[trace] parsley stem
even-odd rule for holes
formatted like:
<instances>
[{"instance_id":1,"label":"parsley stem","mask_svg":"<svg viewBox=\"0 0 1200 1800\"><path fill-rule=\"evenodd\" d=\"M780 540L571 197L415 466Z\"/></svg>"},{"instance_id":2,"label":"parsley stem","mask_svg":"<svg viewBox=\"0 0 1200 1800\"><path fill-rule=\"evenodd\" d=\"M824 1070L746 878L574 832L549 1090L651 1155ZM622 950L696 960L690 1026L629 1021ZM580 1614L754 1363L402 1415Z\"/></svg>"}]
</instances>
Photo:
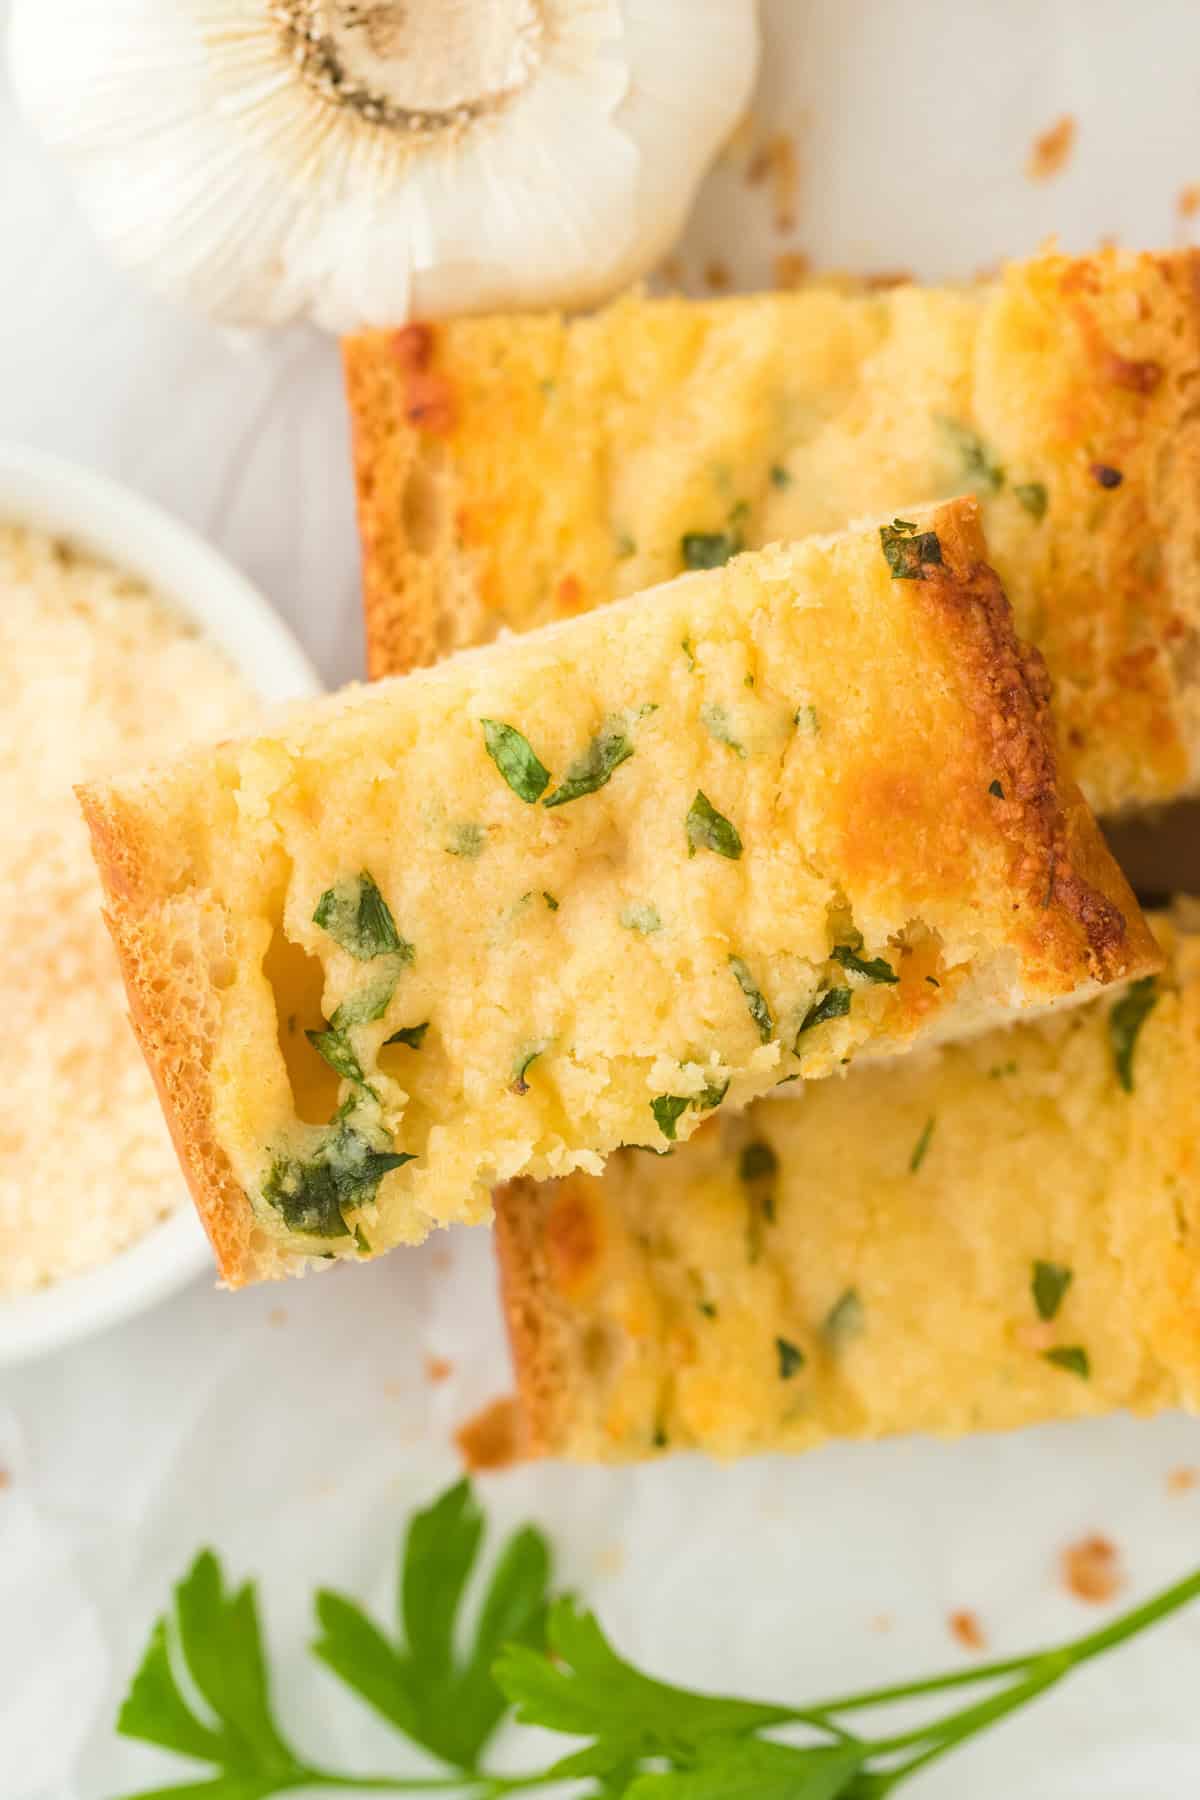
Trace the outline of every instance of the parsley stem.
<instances>
[{"instance_id":1,"label":"parsley stem","mask_svg":"<svg viewBox=\"0 0 1200 1800\"><path fill-rule=\"evenodd\" d=\"M295 1785L358 1792L397 1793L454 1792L460 1794L467 1788L483 1779L462 1774L447 1776L407 1777L380 1775L349 1775L321 1769L305 1769Z\"/></svg>"},{"instance_id":2,"label":"parsley stem","mask_svg":"<svg viewBox=\"0 0 1200 1800\"><path fill-rule=\"evenodd\" d=\"M1057 1676L1128 1639L1200 1596L1200 1569L1098 1630L1050 1650L1030 1653L942 1675L817 1702L804 1710L817 1716L863 1709L1028 1672L1039 1666L1056 1665Z\"/></svg>"}]
</instances>

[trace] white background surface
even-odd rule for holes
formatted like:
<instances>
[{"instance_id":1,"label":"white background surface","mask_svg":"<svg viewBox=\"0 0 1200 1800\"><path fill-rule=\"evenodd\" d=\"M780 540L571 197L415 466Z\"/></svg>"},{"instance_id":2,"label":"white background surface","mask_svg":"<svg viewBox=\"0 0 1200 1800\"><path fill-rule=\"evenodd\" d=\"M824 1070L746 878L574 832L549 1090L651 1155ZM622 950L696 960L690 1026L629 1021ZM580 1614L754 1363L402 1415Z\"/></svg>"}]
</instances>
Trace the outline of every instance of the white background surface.
<instances>
[{"instance_id":1,"label":"white background surface","mask_svg":"<svg viewBox=\"0 0 1200 1800\"><path fill-rule=\"evenodd\" d=\"M311 1590L326 1582L387 1602L397 1531L408 1510L454 1472L451 1427L508 1381L483 1232L298 1284L231 1297L200 1286L128 1327L0 1379L0 1464L12 1478L0 1497L0 1795L11 1800L92 1800L182 1777L187 1767L113 1739L114 1705L169 1585L204 1541L219 1545L237 1574L261 1573L285 1717L322 1760L396 1768L400 1754L302 1653ZM621 1644L667 1676L793 1700L961 1661L945 1622L952 1607L975 1608L997 1653L1085 1630L1103 1615L1064 1594L1055 1567L1062 1544L1100 1528L1121 1546L1131 1599L1200 1563L1200 1492L1168 1494L1167 1471L1200 1461L1200 1423L1169 1419L1091 1423L950 1445L901 1441L718 1469L690 1460L616 1473L534 1468L487 1481L484 1498L498 1520L533 1514L559 1543L563 1576L583 1588ZM1181 241L1174 196L1200 175L1200 15L1191 1L773 0L760 119L794 129L803 170L794 247L832 265L964 276L1057 230L1070 248L1112 233L1131 245ZM336 346L304 331L239 344L146 298L106 264L74 213L69 187L20 126L0 88L0 433L102 466L188 519L236 560L293 623L330 682L360 670L361 640L346 434ZM1105 1663L914 1786L914 1797L1193 1800L1200 1787L1200 1609ZM711 181L685 250L689 269L718 254L748 283L768 279L774 238L766 197L727 168ZM1080 121L1076 154L1059 179L1035 188L1023 173L1031 138L1067 111ZM454 1378L432 1387L423 1370L427 1353L451 1359Z\"/></svg>"}]
</instances>

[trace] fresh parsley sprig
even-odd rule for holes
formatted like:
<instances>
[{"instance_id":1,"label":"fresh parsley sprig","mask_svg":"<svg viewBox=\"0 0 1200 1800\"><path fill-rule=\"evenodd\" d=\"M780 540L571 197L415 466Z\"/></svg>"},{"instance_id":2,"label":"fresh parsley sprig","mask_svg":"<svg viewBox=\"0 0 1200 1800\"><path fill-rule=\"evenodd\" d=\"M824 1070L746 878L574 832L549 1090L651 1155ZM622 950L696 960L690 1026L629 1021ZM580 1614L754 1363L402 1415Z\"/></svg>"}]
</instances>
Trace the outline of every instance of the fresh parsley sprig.
<instances>
[{"instance_id":1,"label":"fresh parsley sprig","mask_svg":"<svg viewBox=\"0 0 1200 1800\"><path fill-rule=\"evenodd\" d=\"M593 1614L568 1595L549 1601L550 1553L544 1536L531 1525L515 1531L501 1551L468 1630L465 1599L482 1547L484 1520L468 1484L462 1481L411 1519L400 1563L394 1635L345 1596L323 1589L315 1600L320 1631L312 1652L341 1683L439 1766L431 1774L347 1775L314 1763L286 1741L274 1719L254 1587L228 1588L214 1552L203 1551L176 1590L171 1611L158 1621L118 1718L119 1732L207 1765L210 1774L125 1800L263 1800L296 1790L456 1795L461 1800L490 1800L568 1784L588 1800L881 1800L920 1771L1045 1692L1083 1664L1130 1639L1200 1595L1200 1571L1096 1631L1049 1650L795 1707L699 1693L652 1678L618 1655ZM583 1743L540 1769L505 1775L485 1770L480 1759L511 1708L516 1722L561 1733ZM962 1689L983 1694L915 1728L870 1738L850 1725L857 1715ZM806 1734L801 1744L766 1735L786 1728Z\"/></svg>"}]
</instances>

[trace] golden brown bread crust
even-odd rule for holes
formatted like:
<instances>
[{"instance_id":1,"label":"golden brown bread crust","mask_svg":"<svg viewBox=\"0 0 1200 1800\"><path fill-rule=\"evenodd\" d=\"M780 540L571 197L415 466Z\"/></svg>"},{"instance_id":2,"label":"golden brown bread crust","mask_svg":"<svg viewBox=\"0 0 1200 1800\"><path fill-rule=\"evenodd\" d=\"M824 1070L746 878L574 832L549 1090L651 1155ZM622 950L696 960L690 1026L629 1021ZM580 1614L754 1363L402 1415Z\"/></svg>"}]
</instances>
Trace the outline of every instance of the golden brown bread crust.
<instances>
[{"instance_id":1,"label":"golden brown bread crust","mask_svg":"<svg viewBox=\"0 0 1200 1800\"><path fill-rule=\"evenodd\" d=\"M445 640L436 567L420 560L422 493L435 480L438 442L450 429L454 418L449 387L435 365L436 338L432 327L416 323L393 332L344 339L342 350L353 443L369 676L374 679L432 663L444 652Z\"/></svg>"},{"instance_id":2,"label":"golden brown bread crust","mask_svg":"<svg viewBox=\"0 0 1200 1800\"><path fill-rule=\"evenodd\" d=\"M1049 680L1041 654L1013 636L1011 610L995 571L984 560L986 550L977 503L968 499L938 509L933 518L943 563L929 566L914 590L938 617L942 630L960 639L963 699L980 721L982 742L988 746L981 769L996 769L1003 795L992 793L983 779L964 780L964 789L975 792L980 820L999 821L1010 846L1009 877L1015 890L1024 895L1033 918L1025 933L1028 949L1038 960L1066 971L1077 966L1081 947L1091 975L1102 984L1153 971L1162 964L1155 941L1075 784L1059 778ZM851 790L847 797L847 833L855 842L857 864L873 857L883 870L896 854L891 837L908 829L902 801L888 813L871 791L859 826L860 793Z\"/></svg>"},{"instance_id":3,"label":"golden brown bread crust","mask_svg":"<svg viewBox=\"0 0 1200 1800\"><path fill-rule=\"evenodd\" d=\"M115 946L129 1002L131 1022L149 1068L180 1164L224 1282L234 1288L253 1278L275 1273L269 1247L254 1225L253 1213L214 1134L208 1064L213 1046L213 987L195 980L196 959L176 957L166 939L162 917L138 905L146 885L136 832L129 830L118 801L107 791L83 786L76 791L89 829L102 887L112 903L103 913Z\"/></svg>"},{"instance_id":4,"label":"golden brown bread crust","mask_svg":"<svg viewBox=\"0 0 1200 1800\"><path fill-rule=\"evenodd\" d=\"M554 1284L550 1276L548 1222L553 1210L564 1205L563 1195L571 1188L571 1178L553 1185L524 1179L506 1184L495 1193L494 1246L498 1265L501 1299L516 1382L523 1454L531 1458L552 1455L563 1439L563 1410L571 1404L572 1384L569 1379L568 1327L565 1312L553 1303ZM584 1206L579 1215L583 1231L590 1228L590 1216Z\"/></svg>"}]
</instances>

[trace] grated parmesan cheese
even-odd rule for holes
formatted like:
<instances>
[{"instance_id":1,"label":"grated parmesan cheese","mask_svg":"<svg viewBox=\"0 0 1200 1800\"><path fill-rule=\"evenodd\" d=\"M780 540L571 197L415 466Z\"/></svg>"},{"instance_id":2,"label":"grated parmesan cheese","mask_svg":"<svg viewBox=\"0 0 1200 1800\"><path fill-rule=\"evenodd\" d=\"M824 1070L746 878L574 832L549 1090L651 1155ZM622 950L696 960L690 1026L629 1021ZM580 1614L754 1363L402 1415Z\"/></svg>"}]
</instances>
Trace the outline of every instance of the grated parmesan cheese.
<instances>
[{"instance_id":1,"label":"grated parmesan cheese","mask_svg":"<svg viewBox=\"0 0 1200 1800\"><path fill-rule=\"evenodd\" d=\"M155 759L189 737L214 738L249 724L257 704L227 661L139 581L37 533L0 524L0 971L5 1029L0 1038L0 1296L25 1292L100 1264L134 1241L183 1200L185 1189L150 1080L126 1017L125 994L100 910L101 896L72 784L99 773Z\"/></svg>"}]
</instances>

